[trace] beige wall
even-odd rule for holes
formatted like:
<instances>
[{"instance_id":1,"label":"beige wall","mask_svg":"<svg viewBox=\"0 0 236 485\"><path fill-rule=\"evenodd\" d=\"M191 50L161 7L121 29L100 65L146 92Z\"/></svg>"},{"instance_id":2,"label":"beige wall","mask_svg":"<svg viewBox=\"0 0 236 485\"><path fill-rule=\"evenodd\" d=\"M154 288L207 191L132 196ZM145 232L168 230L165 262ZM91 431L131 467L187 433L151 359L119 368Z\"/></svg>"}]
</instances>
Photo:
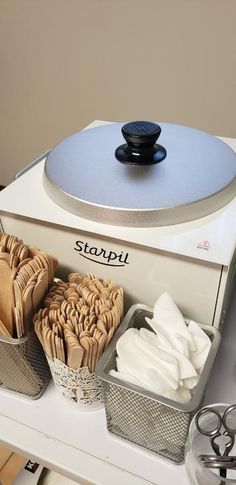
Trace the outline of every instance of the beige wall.
<instances>
[{"instance_id":1,"label":"beige wall","mask_svg":"<svg viewBox=\"0 0 236 485\"><path fill-rule=\"evenodd\" d=\"M236 137L236 110L235 102L236 80L236 0L0 0L0 49L1 53L0 104L0 184L8 184L16 172L40 153L70 134L77 131L94 119L118 120L144 119L168 121L190 125L220 135Z\"/></svg>"}]
</instances>

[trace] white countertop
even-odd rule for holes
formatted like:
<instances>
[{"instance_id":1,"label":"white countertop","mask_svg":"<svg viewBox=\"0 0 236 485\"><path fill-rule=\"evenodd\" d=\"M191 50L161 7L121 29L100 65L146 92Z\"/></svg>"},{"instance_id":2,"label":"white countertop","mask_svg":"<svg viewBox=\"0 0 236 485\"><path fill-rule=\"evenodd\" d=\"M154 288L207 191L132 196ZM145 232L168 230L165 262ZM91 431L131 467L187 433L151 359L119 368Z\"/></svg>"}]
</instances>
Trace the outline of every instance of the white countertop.
<instances>
[{"instance_id":1,"label":"white countertop","mask_svg":"<svg viewBox=\"0 0 236 485\"><path fill-rule=\"evenodd\" d=\"M33 457L46 466L74 479L87 480L97 485L147 485L151 483L158 485L188 485L184 465L174 465L154 454L119 439L109 434L106 429L105 416L104 410L86 412L77 410L74 406L58 395L51 382L43 395L39 400L33 401L25 399L4 391L0 391L0 439L2 443ZM236 403L236 380L235 373L236 351L236 299L234 294L228 319L223 330L222 341L207 389L205 403L220 402Z\"/></svg>"}]
</instances>

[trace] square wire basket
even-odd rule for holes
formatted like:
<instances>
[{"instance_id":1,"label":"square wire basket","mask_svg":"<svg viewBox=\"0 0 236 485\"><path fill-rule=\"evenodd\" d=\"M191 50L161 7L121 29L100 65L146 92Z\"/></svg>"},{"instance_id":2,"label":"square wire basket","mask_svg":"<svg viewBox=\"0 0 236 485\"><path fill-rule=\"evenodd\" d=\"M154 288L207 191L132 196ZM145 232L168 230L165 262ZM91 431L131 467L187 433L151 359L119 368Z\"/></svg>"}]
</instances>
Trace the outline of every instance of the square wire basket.
<instances>
[{"instance_id":1,"label":"square wire basket","mask_svg":"<svg viewBox=\"0 0 236 485\"><path fill-rule=\"evenodd\" d=\"M17 393L31 399L38 399L43 392L51 377L50 370L47 361L40 343L36 335L32 326L29 330L26 336L18 339L16 338L0 337L0 388Z\"/></svg>"},{"instance_id":2,"label":"square wire basket","mask_svg":"<svg viewBox=\"0 0 236 485\"><path fill-rule=\"evenodd\" d=\"M105 407L107 426L108 431L122 438L160 455L177 464L184 463L185 445L191 420L203 401L204 392L220 342L220 334L218 330L211 326L200 324L199 325L209 337L211 341L211 347L205 365L198 383L194 390L191 401L186 404L181 404L131 384L122 381L108 374L111 369L116 370L116 344L121 335L129 328L134 327L138 329L142 327L152 330L145 321L145 317L153 318L152 308L141 304L132 305L108 347L97 364L96 372L102 381L103 397Z\"/></svg>"}]
</instances>

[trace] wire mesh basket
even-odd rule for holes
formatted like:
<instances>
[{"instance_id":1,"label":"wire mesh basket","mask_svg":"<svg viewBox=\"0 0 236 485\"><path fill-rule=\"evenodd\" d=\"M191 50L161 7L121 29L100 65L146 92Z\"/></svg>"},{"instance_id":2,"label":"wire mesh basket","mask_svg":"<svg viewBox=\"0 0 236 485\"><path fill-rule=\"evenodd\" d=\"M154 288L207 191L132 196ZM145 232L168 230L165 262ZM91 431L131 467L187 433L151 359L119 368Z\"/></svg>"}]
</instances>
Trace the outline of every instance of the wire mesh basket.
<instances>
[{"instance_id":1,"label":"wire mesh basket","mask_svg":"<svg viewBox=\"0 0 236 485\"><path fill-rule=\"evenodd\" d=\"M41 346L35 334L33 327L31 327L27 335L24 337L18 339L5 337L0 337L0 388L20 394L32 399L36 399L40 397L51 377L50 369Z\"/></svg>"},{"instance_id":2,"label":"wire mesh basket","mask_svg":"<svg viewBox=\"0 0 236 485\"><path fill-rule=\"evenodd\" d=\"M178 464L184 462L185 444L191 419L201 404L204 396L204 392L220 342L220 333L215 327L199 324L199 325L209 337L211 341L211 347L199 381L193 392L191 401L187 404L181 404L120 380L110 375L109 370L116 370L116 344L121 335L129 328L134 327L139 329L143 327L151 329L145 321L145 317L153 318L152 308L139 304L131 307L107 349L98 362L96 372L102 381L103 397L106 415L107 429L112 433L122 438L160 455Z\"/></svg>"}]
</instances>

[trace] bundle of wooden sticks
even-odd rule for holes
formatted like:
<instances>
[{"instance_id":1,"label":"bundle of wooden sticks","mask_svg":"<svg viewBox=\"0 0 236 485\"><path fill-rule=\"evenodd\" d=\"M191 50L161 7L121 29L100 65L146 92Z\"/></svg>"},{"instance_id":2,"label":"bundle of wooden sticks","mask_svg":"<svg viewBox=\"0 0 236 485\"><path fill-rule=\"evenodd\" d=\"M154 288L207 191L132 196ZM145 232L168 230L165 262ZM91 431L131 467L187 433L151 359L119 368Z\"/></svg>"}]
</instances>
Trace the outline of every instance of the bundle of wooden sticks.
<instances>
[{"instance_id":1,"label":"bundle of wooden sticks","mask_svg":"<svg viewBox=\"0 0 236 485\"><path fill-rule=\"evenodd\" d=\"M54 279L54 273L58 263L57 259L49 255L37 248L24 244L17 236L6 234L0 234L0 336L15 337L19 338L24 336L34 314L40 307L46 294Z\"/></svg>"},{"instance_id":2,"label":"bundle of wooden sticks","mask_svg":"<svg viewBox=\"0 0 236 485\"><path fill-rule=\"evenodd\" d=\"M44 301L44 308L40 309L33 319L36 333L49 359L57 358L71 368L76 369L87 366L92 374L95 370L96 363L113 336L115 331L120 323L123 315L123 289L110 281L100 279L89 273L83 277L78 273L71 273L68 278L68 282L58 281L54 283Z\"/></svg>"}]
</instances>

